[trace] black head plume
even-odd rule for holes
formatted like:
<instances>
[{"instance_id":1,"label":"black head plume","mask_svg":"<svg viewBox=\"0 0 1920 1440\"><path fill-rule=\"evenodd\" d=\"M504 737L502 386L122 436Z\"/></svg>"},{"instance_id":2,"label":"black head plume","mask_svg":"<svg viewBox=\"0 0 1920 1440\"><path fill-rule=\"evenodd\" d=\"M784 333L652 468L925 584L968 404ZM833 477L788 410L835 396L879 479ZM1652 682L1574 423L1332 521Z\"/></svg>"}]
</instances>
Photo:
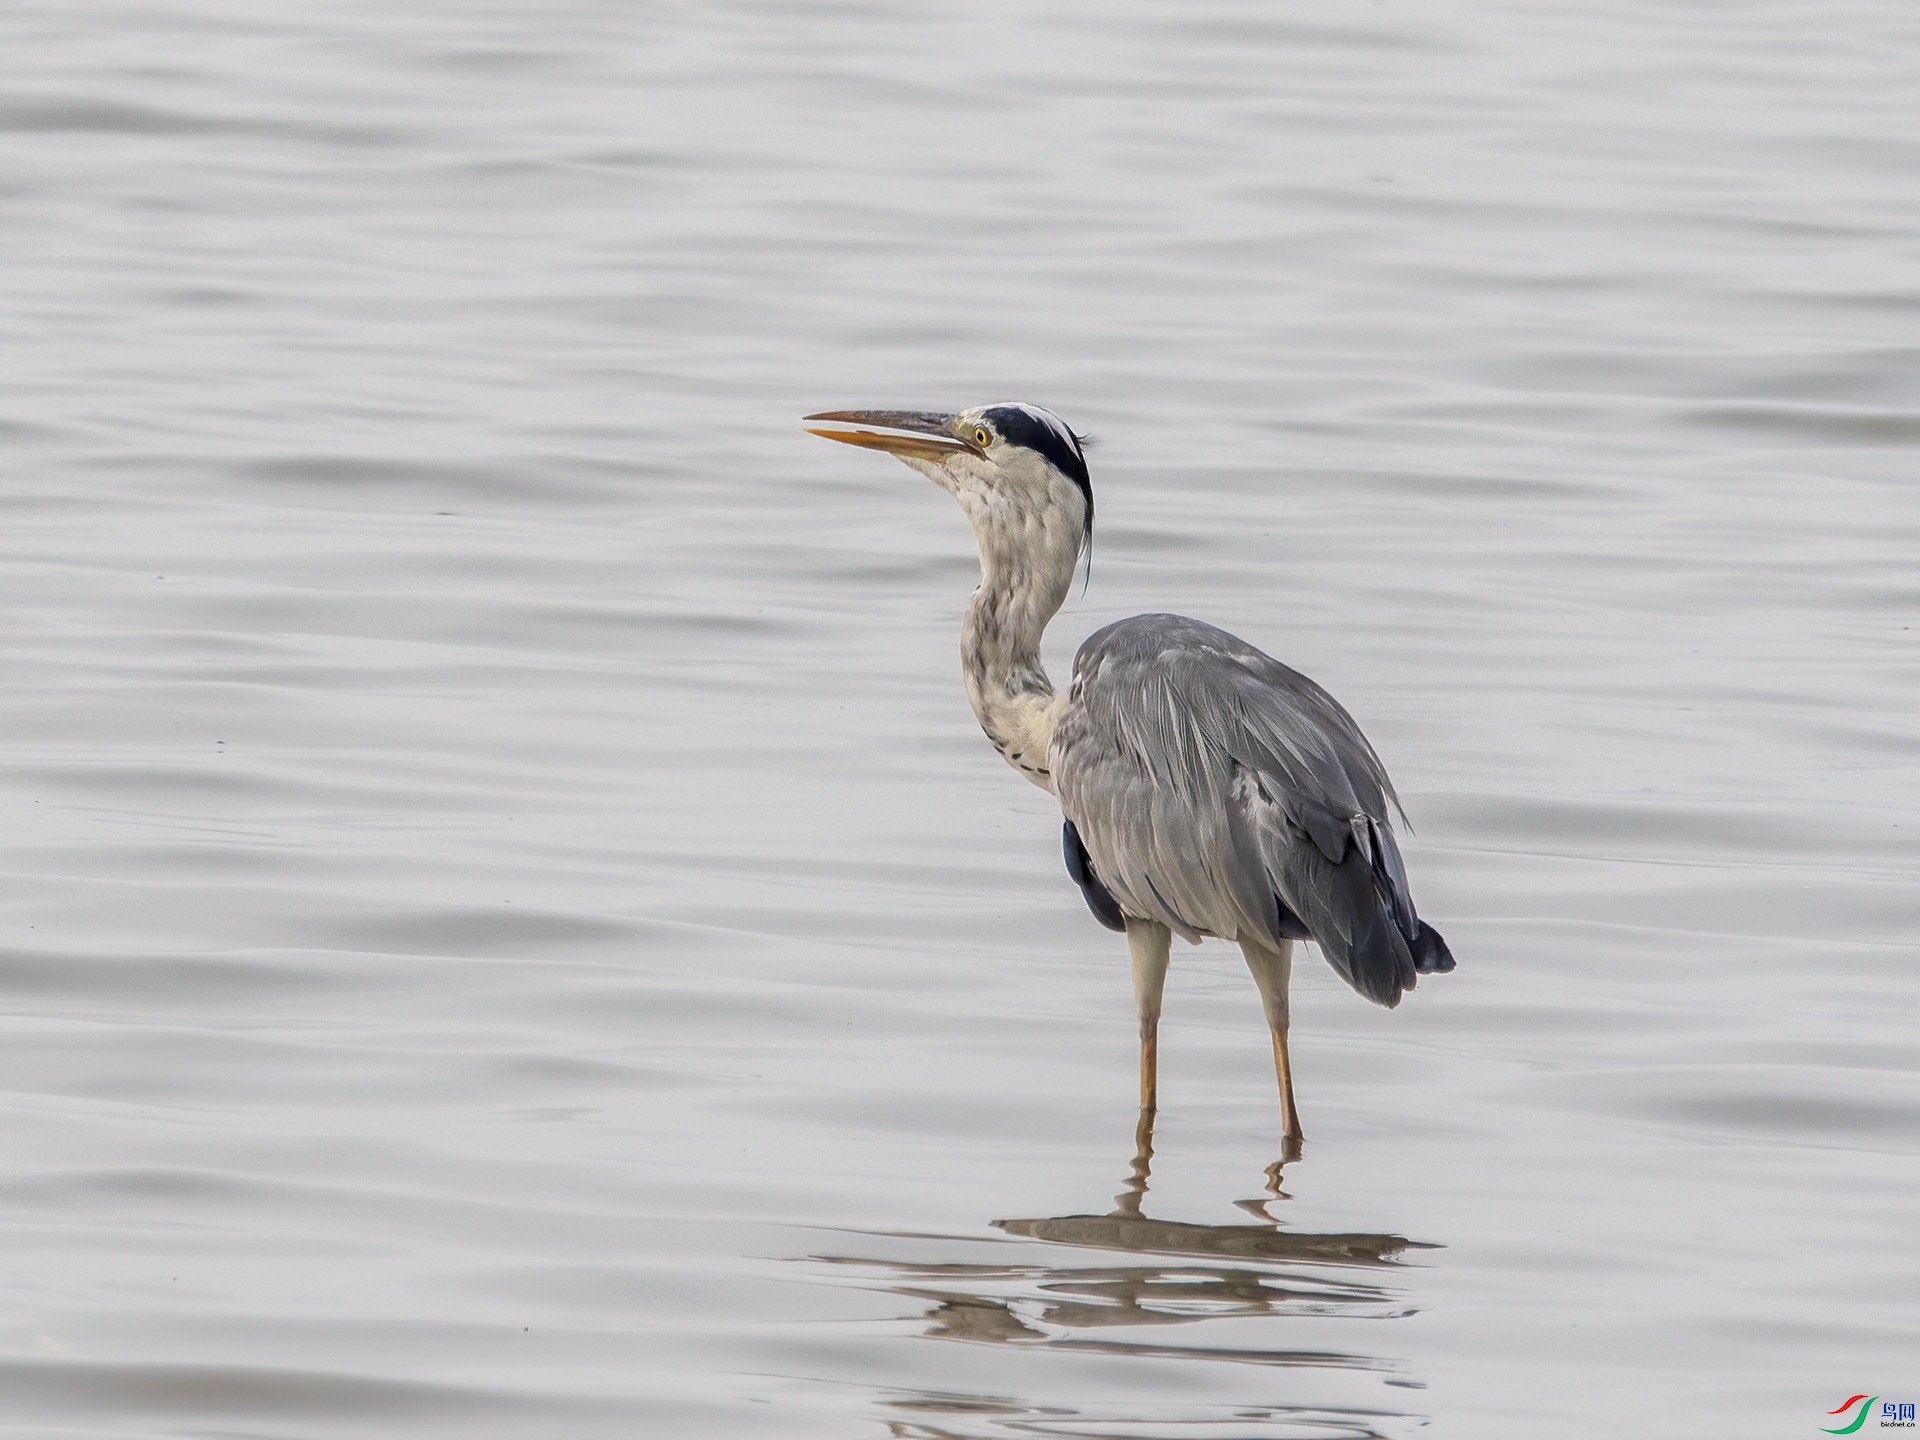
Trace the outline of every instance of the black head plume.
<instances>
[{"instance_id":1,"label":"black head plume","mask_svg":"<svg viewBox=\"0 0 1920 1440\"><path fill-rule=\"evenodd\" d=\"M1043 408L1022 403L1008 403L987 407L982 414L1004 441L1034 450L1050 462L1071 480L1082 494L1086 507L1086 544L1090 549L1093 525L1094 503L1090 475L1084 452L1085 437L1078 436L1058 417Z\"/></svg>"}]
</instances>

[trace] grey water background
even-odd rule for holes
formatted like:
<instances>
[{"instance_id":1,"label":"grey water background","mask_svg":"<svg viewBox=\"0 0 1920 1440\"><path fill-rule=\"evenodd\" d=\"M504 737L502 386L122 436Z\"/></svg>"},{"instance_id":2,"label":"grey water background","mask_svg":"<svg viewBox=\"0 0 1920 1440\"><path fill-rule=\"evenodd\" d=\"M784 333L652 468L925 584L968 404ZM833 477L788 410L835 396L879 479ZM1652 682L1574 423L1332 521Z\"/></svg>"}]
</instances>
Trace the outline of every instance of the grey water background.
<instances>
[{"instance_id":1,"label":"grey water background","mask_svg":"<svg viewBox=\"0 0 1920 1440\"><path fill-rule=\"evenodd\" d=\"M1181 5L21 3L0 13L5 940L0 959L0 1434L27 1436L1207 1437L1811 1435L1846 1395L1919 1390L1916 665L1920 331L1920 20L1902 3ZM955 634L974 559L953 505L902 466L802 435L809 410L1034 399L1092 433L1101 520L1091 582L1057 621L1052 663L1111 617L1174 608L1229 626L1333 688L1387 756L1409 808L1415 891L1462 961L1391 1014L1364 1005L1310 955L1297 967L1295 1053L1309 1147L1268 1197L1278 1118L1255 992L1231 946L1180 949L1170 983L1153 1176L1133 1184L1133 1036L1124 947L1090 921L1060 867L1056 810L985 747L959 692Z\"/></svg>"}]
</instances>

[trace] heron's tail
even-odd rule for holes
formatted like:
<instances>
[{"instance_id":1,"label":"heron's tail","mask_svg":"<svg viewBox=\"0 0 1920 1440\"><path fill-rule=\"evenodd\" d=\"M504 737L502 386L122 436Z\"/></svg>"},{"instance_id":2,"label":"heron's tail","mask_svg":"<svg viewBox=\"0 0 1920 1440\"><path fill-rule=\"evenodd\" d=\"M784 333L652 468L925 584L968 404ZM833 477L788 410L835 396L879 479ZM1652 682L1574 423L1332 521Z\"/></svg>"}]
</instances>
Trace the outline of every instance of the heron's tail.
<instances>
[{"instance_id":1,"label":"heron's tail","mask_svg":"<svg viewBox=\"0 0 1920 1440\"><path fill-rule=\"evenodd\" d=\"M1421 974L1451 972L1455 967L1455 961L1443 937L1429 925L1422 921L1418 922L1418 931L1411 947L1416 971Z\"/></svg>"},{"instance_id":2,"label":"heron's tail","mask_svg":"<svg viewBox=\"0 0 1920 1440\"><path fill-rule=\"evenodd\" d=\"M1418 974L1452 971L1455 963L1441 935L1415 915L1391 833L1363 816L1356 816L1344 857L1335 865L1305 838L1291 853L1306 873L1291 876L1293 896L1280 897L1303 921L1332 967L1361 995L1388 1008L1396 1007L1402 994L1416 986Z\"/></svg>"}]
</instances>

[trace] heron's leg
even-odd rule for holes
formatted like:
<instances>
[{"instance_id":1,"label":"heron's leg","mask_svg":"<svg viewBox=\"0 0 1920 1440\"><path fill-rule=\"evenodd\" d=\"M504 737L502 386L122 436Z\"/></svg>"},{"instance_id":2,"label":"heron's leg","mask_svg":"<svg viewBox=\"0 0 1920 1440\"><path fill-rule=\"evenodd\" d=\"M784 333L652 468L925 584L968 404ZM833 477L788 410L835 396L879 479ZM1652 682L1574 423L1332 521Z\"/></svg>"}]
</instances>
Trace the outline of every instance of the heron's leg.
<instances>
[{"instance_id":1,"label":"heron's leg","mask_svg":"<svg viewBox=\"0 0 1920 1440\"><path fill-rule=\"evenodd\" d=\"M1277 951L1243 938L1240 945L1262 997L1271 1035L1281 1104L1284 1138L1295 1143L1303 1139L1291 1078L1287 1036L1290 1017L1289 995L1292 941L1282 941Z\"/></svg>"},{"instance_id":2,"label":"heron's leg","mask_svg":"<svg viewBox=\"0 0 1920 1440\"><path fill-rule=\"evenodd\" d=\"M1126 922L1139 1027L1140 1049L1140 1104L1144 1111L1153 1112L1157 1107L1157 1032L1162 1003L1162 994L1170 957L1171 933L1167 926L1148 920L1128 917Z\"/></svg>"}]
</instances>

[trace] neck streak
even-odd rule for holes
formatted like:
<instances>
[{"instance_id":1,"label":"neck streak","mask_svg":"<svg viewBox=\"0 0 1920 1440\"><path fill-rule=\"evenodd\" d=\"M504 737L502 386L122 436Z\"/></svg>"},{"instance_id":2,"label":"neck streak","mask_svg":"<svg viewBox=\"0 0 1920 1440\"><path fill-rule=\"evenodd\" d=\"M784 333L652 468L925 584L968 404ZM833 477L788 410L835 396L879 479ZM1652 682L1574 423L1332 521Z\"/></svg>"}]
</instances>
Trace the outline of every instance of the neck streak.
<instances>
[{"instance_id":1,"label":"neck streak","mask_svg":"<svg viewBox=\"0 0 1920 1440\"><path fill-rule=\"evenodd\" d=\"M1044 521L1014 536L985 516L975 527L981 555L982 579L963 621L961 649L963 671L970 703L986 735L1008 762L1039 787L1053 791L1049 750L1057 703L1039 651L1044 630L1069 591L1078 551L1078 535Z\"/></svg>"}]
</instances>

